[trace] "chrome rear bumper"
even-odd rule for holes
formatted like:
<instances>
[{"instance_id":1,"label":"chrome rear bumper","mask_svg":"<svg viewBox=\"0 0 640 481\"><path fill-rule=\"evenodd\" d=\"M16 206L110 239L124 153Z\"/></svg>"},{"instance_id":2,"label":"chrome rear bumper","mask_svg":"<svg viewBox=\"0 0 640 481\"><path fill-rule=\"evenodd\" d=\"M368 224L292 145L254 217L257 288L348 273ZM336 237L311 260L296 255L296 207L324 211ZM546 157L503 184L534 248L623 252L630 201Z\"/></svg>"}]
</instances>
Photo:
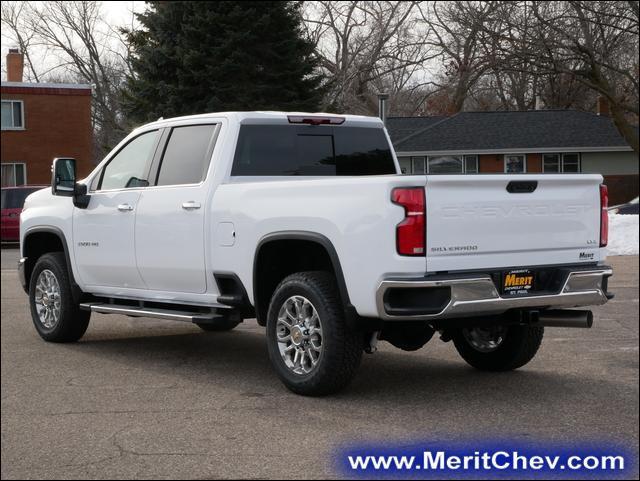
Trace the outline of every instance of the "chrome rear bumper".
<instances>
[{"instance_id":1,"label":"chrome rear bumper","mask_svg":"<svg viewBox=\"0 0 640 481\"><path fill-rule=\"evenodd\" d=\"M606 290L606 279L613 274L610 267L600 267L587 270L581 269L569 272L561 289L557 293L516 297L501 297L490 275L457 276L429 278L407 279L391 279L383 280L378 287L376 296L377 308L380 318L384 320L422 320L480 316L505 313L509 309L519 309L570 308L605 304L611 296ZM385 295L389 289L438 288L450 287L450 296L448 302L438 312L414 314L390 314Z\"/></svg>"}]
</instances>

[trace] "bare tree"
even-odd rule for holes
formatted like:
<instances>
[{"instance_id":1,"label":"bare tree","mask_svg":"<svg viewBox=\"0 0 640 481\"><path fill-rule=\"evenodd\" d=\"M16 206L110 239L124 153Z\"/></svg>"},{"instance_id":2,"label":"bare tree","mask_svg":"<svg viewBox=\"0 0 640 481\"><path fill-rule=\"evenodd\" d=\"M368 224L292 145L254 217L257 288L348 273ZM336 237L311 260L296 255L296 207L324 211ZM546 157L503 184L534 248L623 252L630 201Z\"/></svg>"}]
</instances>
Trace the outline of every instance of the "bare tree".
<instances>
[{"instance_id":1,"label":"bare tree","mask_svg":"<svg viewBox=\"0 0 640 481\"><path fill-rule=\"evenodd\" d=\"M561 87L565 89L567 85L578 84L603 97L609 102L613 121L622 135L637 154L638 142L637 130L631 123L638 120L638 38L639 30L637 1L581 1L541 2L529 2L536 23L522 43L522 47L512 53L543 75L553 76L561 81Z\"/></svg>"},{"instance_id":2,"label":"bare tree","mask_svg":"<svg viewBox=\"0 0 640 481\"><path fill-rule=\"evenodd\" d=\"M579 56L582 66L572 72L579 81L606 98L610 104L613 120L621 133L637 154L639 150L637 130L629 121L628 114L633 114L637 123L639 111L638 102L638 42L639 28L637 2L591 2L573 1L568 3L571 9L569 17L578 21L573 24L582 38L580 41L570 40L567 46L573 55ZM548 23L552 25L553 17Z\"/></svg>"},{"instance_id":3,"label":"bare tree","mask_svg":"<svg viewBox=\"0 0 640 481\"><path fill-rule=\"evenodd\" d=\"M424 37L425 33L421 31L415 15L417 2L367 1L319 1L305 3L305 20L308 36L315 42L317 53L321 60L321 68L329 80L329 93L326 103L329 108L358 113L374 113L376 109L375 93L385 91L393 95L402 92L404 99L425 84L419 76L423 63L428 56L425 51Z\"/></svg>"},{"instance_id":4,"label":"bare tree","mask_svg":"<svg viewBox=\"0 0 640 481\"><path fill-rule=\"evenodd\" d=\"M495 22L495 14L501 2L450 1L452 2L431 2L420 6L422 20L428 27L430 34L425 40L425 45L438 52L437 56L444 68L437 83L439 87L447 92L449 98L448 113L454 113L462 110L466 100L476 85L495 65L495 58L490 55L491 35L492 26Z\"/></svg>"},{"instance_id":5,"label":"bare tree","mask_svg":"<svg viewBox=\"0 0 640 481\"><path fill-rule=\"evenodd\" d=\"M1 20L3 27L3 31L2 36L8 39L15 44L24 55L25 59L25 66L27 67L26 78L39 83L39 73L31 56L31 51L34 41L34 33L25 22L25 2L11 2L7 1L1 3Z\"/></svg>"},{"instance_id":6,"label":"bare tree","mask_svg":"<svg viewBox=\"0 0 640 481\"><path fill-rule=\"evenodd\" d=\"M476 88L471 90L470 96L473 100L480 96L493 101L493 105L502 110L528 110L536 108L586 108L593 103L594 96L590 95L587 88L565 74L538 68L534 58L545 55L544 47L537 45L537 55L520 55L522 51L531 48L531 39L537 35L537 21L529 1L520 1L496 2L491 18L484 22L481 46L485 57L491 66L486 75L478 81Z\"/></svg>"}]
</instances>

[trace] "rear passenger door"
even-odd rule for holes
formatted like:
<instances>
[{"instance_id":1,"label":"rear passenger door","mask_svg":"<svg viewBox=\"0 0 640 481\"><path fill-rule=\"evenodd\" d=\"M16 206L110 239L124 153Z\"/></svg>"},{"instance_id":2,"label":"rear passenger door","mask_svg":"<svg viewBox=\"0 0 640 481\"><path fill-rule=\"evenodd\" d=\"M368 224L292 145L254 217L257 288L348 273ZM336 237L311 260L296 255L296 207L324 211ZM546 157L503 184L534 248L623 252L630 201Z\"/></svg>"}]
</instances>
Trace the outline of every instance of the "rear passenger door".
<instances>
[{"instance_id":1,"label":"rear passenger door","mask_svg":"<svg viewBox=\"0 0 640 481\"><path fill-rule=\"evenodd\" d=\"M219 125L214 124L176 126L166 130L163 148L159 150L152 168L153 185L144 190L138 202L135 230L135 244L137 267L148 289L160 291L194 293L204 293L207 287L206 278L204 238L205 232L205 218L207 210L208 187L205 182Z\"/></svg>"}]
</instances>

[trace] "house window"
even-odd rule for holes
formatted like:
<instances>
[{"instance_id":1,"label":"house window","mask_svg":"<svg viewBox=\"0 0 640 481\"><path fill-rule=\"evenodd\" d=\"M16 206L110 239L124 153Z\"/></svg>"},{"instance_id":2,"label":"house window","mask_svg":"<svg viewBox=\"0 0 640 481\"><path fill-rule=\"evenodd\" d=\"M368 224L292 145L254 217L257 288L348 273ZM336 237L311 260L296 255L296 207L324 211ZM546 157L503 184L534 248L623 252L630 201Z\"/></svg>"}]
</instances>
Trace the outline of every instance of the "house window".
<instances>
[{"instance_id":1,"label":"house window","mask_svg":"<svg viewBox=\"0 0 640 481\"><path fill-rule=\"evenodd\" d=\"M577 153L567 153L563 154L543 154L543 172L548 173L558 173L562 172L567 173L576 173L581 171L580 166L580 155Z\"/></svg>"},{"instance_id":2,"label":"house window","mask_svg":"<svg viewBox=\"0 0 640 481\"><path fill-rule=\"evenodd\" d=\"M580 157L578 153L566 153L562 155L562 172L569 173L576 173L581 171L580 166Z\"/></svg>"},{"instance_id":3,"label":"house window","mask_svg":"<svg viewBox=\"0 0 640 481\"><path fill-rule=\"evenodd\" d=\"M504 171L507 173L522 173L526 172L526 155L522 154L509 154L504 156Z\"/></svg>"},{"instance_id":4,"label":"house window","mask_svg":"<svg viewBox=\"0 0 640 481\"><path fill-rule=\"evenodd\" d=\"M476 155L466 155L464 156L465 162L465 173L468 174L473 174L478 173L478 156Z\"/></svg>"},{"instance_id":5,"label":"house window","mask_svg":"<svg viewBox=\"0 0 640 481\"><path fill-rule=\"evenodd\" d=\"M415 174L424 174L425 172L425 157L412 157L412 173Z\"/></svg>"},{"instance_id":6,"label":"house window","mask_svg":"<svg viewBox=\"0 0 640 481\"><path fill-rule=\"evenodd\" d=\"M402 174L460 174L464 173L473 174L478 173L478 155L439 155L441 156L417 157L399 157L398 159Z\"/></svg>"},{"instance_id":7,"label":"house window","mask_svg":"<svg viewBox=\"0 0 640 481\"><path fill-rule=\"evenodd\" d=\"M26 165L23 163L2 163L1 165L0 178L2 187L11 187L25 185L27 181L26 170Z\"/></svg>"},{"instance_id":8,"label":"house window","mask_svg":"<svg viewBox=\"0 0 640 481\"><path fill-rule=\"evenodd\" d=\"M543 154L543 172L550 173L556 173L561 172L560 161L560 154Z\"/></svg>"},{"instance_id":9,"label":"house window","mask_svg":"<svg viewBox=\"0 0 640 481\"><path fill-rule=\"evenodd\" d=\"M398 157L398 160L402 174L411 174L412 170L411 165L411 158L409 157Z\"/></svg>"},{"instance_id":10,"label":"house window","mask_svg":"<svg viewBox=\"0 0 640 481\"><path fill-rule=\"evenodd\" d=\"M24 115L23 102L18 100L1 100L1 126L2 130L20 130L24 128Z\"/></svg>"},{"instance_id":11,"label":"house window","mask_svg":"<svg viewBox=\"0 0 640 481\"><path fill-rule=\"evenodd\" d=\"M456 155L444 155L440 156L428 157L428 174L458 174L463 173L463 163L462 156Z\"/></svg>"}]
</instances>

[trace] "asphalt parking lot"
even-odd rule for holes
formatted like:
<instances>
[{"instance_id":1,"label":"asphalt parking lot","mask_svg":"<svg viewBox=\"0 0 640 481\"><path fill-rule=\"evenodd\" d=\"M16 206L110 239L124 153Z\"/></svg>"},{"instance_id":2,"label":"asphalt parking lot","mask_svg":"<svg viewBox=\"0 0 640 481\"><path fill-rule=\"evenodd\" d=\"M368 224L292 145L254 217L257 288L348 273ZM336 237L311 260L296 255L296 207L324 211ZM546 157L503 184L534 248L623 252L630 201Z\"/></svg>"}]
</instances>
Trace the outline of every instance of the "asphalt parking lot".
<instances>
[{"instance_id":1,"label":"asphalt parking lot","mask_svg":"<svg viewBox=\"0 0 640 481\"><path fill-rule=\"evenodd\" d=\"M434 340L417 353L405 353L383 343L377 354L365 357L355 382L342 394L323 399L303 398L289 393L279 382L269 367L263 330L253 321L247 321L230 333L203 333L195 325L94 314L88 332L79 343L66 345L43 343L32 327L25 294L21 291L14 266L18 255L16 249L3 249L1 280L1 404L1 478L337 478L333 451L343 443L367 441L452 440L494 438L559 442L569 446L581 441L624 444L638 458L638 257L611 257L615 274L610 284L617 297L605 306L594 309L596 320L592 330L548 329L539 355L526 368L512 373L490 374L476 372L460 360L452 345Z\"/></svg>"}]
</instances>

